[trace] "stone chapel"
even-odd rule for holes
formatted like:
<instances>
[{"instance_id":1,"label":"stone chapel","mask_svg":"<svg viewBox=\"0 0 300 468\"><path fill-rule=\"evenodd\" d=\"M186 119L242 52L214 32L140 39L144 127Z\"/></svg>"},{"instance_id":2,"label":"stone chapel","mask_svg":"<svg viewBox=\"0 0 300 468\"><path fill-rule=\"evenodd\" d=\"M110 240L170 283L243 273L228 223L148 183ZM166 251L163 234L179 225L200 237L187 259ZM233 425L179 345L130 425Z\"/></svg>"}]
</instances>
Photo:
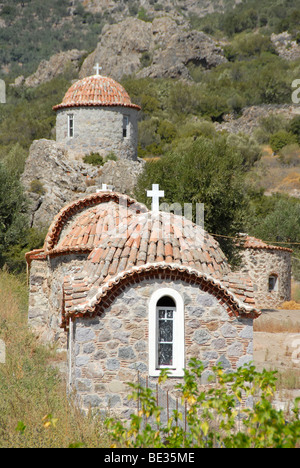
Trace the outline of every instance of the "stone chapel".
<instances>
[{"instance_id":1,"label":"stone chapel","mask_svg":"<svg viewBox=\"0 0 300 468\"><path fill-rule=\"evenodd\" d=\"M81 156L95 152L105 156L112 152L119 159L137 159L138 117L140 107L132 103L128 94L122 86L111 78L96 74L75 82L67 92L62 102L54 107L57 116L56 121L56 140L65 145L68 150L73 150ZM99 74L99 68L97 64L96 69Z\"/></svg>"},{"instance_id":2,"label":"stone chapel","mask_svg":"<svg viewBox=\"0 0 300 468\"><path fill-rule=\"evenodd\" d=\"M241 272L232 271L217 241L202 228L182 216L161 212L155 207L151 210L128 196L109 190L102 190L69 203L57 214L48 231L43 248L26 254L29 277L29 324L42 340L57 343L60 349L67 352L68 389L75 391L81 408L115 409L125 417L130 413L127 381L135 381L138 373L155 383L162 369L169 368L171 373L170 385L175 385L183 375L183 371L192 357L202 360L206 369L203 375L203 386L207 383L211 367L220 362L225 369L235 369L253 360L253 321L259 316L263 300L257 305L255 293L257 289L252 271L261 250L266 255L272 251L281 259L277 265L272 261L271 269L264 273L264 283L267 289L272 286L270 276L277 276L276 290L281 287L280 275L276 268L290 262L290 253L280 250L272 250L272 246L256 245L256 258L251 260ZM57 136L59 140L79 151L115 151L120 158L136 158L138 106L132 104L126 91L113 80L96 75L75 83L67 93L61 105L57 106ZM253 239L247 238L246 250L251 252Z\"/></svg>"}]
</instances>

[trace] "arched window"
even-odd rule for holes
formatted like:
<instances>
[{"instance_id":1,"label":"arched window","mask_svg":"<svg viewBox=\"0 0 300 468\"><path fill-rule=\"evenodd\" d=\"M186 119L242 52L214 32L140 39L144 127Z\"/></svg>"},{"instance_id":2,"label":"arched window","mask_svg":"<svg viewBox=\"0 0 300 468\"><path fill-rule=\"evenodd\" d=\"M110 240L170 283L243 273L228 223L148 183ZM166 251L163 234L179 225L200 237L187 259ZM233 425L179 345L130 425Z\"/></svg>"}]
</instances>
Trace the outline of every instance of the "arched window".
<instances>
[{"instance_id":1,"label":"arched window","mask_svg":"<svg viewBox=\"0 0 300 468\"><path fill-rule=\"evenodd\" d=\"M183 368L185 363L184 354L184 304L181 295L176 291L170 288L162 288L154 293L150 299L149 308L149 376L159 376L162 369L170 369L170 376L184 376Z\"/></svg>"}]
</instances>

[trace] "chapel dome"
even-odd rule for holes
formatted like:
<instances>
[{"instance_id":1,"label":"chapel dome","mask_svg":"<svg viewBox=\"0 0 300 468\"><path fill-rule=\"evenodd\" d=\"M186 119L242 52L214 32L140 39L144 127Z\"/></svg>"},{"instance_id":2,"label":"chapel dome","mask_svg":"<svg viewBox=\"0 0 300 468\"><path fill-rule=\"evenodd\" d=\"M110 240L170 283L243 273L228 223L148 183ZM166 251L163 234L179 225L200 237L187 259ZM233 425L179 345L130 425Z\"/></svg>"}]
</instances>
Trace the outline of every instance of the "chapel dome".
<instances>
[{"instance_id":1,"label":"chapel dome","mask_svg":"<svg viewBox=\"0 0 300 468\"><path fill-rule=\"evenodd\" d=\"M217 241L204 231L202 227L195 224L181 216L172 213L168 214L163 212L156 213L151 212L143 212L138 215L128 217L126 228L120 230L120 235L112 236L105 236L96 248L90 253L88 260L90 264L89 270L91 274L103 279L119 274L134 267L139 267L149 264L156 264L163 263L189 267L220 280L231 272L228 262Z\"/></svg>"},{"instance_id":2,"label":"chapel dome","mask_svg":"<svg viewBox=\"0 0 300 468\"><path fill-rule=\"evenodd\" d=\"M89 253L88 262L90 275L104 278L108 275L114 275L133 267L148 264L164 262L170 264L185 265L212 276L217 279L221 279L230 273L230 267L225 256L216 240L197 225L182 216L162 212L156 213L147 210L145 206L124 195L120 199L119 194L103 192L72 203L62 211L50 229L46 239L44 249L52 255L68 255L79 251ZM72 217L78 209L78 215Z\"/></svg>"},{"instance_id":3,"label":"chapel dome","mask_svg":"<svg viewBox=\"0 0 300 468\"><path fill-rule=\"evenodd\" d=\"M139 106L132 103L128 94L124 88L117 82L111 78L98 75L94 75L85 78L74 83L69 89L65 95L61 104L54 106L53 110L75 107L92 106L98 106L109 107L118 106L136 109L136 110L140 110Z\"/></svg>"}]
</instances>

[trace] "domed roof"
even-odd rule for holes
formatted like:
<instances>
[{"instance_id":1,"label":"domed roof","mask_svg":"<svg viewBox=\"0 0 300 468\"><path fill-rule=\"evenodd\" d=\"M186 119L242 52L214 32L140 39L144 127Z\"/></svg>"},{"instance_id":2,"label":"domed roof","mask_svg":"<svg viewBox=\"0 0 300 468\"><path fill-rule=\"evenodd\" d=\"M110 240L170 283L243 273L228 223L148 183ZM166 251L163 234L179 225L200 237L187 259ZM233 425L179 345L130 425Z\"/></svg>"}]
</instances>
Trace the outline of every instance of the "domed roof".
<instances>
[{"instance_id":1,"label":"domed roof","mask_svg":"<svg viewBox=\"0 0 300 468\"><path fill-rule=\"evenodd\" d=\"M44 250L51 255L61 255L78 252L89 252L88 262L95 275L104 279L107 275L116 274L131 267L149 263L164 262L190 266L220 279L231 271L229 265L217 241L199 226L181 216L163 212L155 213L147 210L145 206L126 196L120 196L113 192L103 192L72 203L62 211L51 227L45 241ZM78 214L74 215L77 210Z\"/></svg>"},{"instance_id":2,"label":"domed roof","mask_svg":"<svg viewBox=\"0 0 300 468\"><path fill-rule=\"evenodd\" d=\"M65 308L63 312L63 323L66 324L66 318L74 314L94 314L100 301L109 294L115 294L115 288L119 290L130 281L136 282L157 277L185 281L191 284L199 284L203 281L202 288L212 288L218 297L234 302L238 313L252 313L255 309L252 283L241 275L233 276L230 266L217 241L202 228L183 217L169 213L148 211L146 207L128 196L110 192L101 192L70 203L60 212L51 225L42 250L30 252L26 256L29 265L35 259L40 260L62 255L84 254L86 257L81 266L65 277L63 283Z\"/></svg>"},{"instance_id":3,"label":"domed roof","mask_svg":"<svg viewBox=\"0 0 300 468\"><path fill-rule=\"evenodd\" d=\"M164 262L168 264L175 264L188 266L219 279L231 271L226 259L217 242L200 227L180 216L161 212L157 213L147 212L134 216L130 216L126 219L123 218L122 223L113 235L105 235L89 255L89 273L105 281L107 276L111 277L136 266Z\"/></svg>"},{"instance_id":4,"label":"domed roof","mask_svg":"<svg viewBox=\"0 0 300 468\"><path fill-rule=\"evenodd\" d=\"M94 75L85 78L74 83L69 89L65 95L62 103L53 107L53 110L57 110L65 108L88 106L118 106L137 109L140 110L139 106L132 103L130 98L127 92L121 85L111 78L98 75Z\"/></svg>"}]
</instances>

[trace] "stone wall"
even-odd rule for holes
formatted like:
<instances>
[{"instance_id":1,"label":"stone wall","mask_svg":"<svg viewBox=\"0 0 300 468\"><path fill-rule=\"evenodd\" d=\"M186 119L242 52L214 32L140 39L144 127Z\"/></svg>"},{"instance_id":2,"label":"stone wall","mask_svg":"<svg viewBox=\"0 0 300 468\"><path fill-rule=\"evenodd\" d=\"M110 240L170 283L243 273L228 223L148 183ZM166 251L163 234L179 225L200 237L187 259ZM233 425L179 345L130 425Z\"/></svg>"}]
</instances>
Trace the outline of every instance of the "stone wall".
<instances>
[{"instance_id":1,"label":"stone wall","mask_svg":"<svg viewBox=\"0 0 300 468\"><path fill-rule=\"evenodd\" d=\"M48 280L49 268L46 260L36 260L30 264L29 289L29 299L28 322L30 327L42 341L49 342L54 341L54 333L51 329L50 321L49 300L49 293Z\"/></svg>"},{"instance_id":2,"label":"stone wall","mask_svg":"<svg viewBox=\"0 0 300 468\"><path fill-rule=\"evenodd\" d=\"M249 274L254 286L254 291L257 308L262 309L278 308L283 302L291 300L291 252L280 250L250 249L246 249L242 252L243 258L243 267L242 271ZM269 279L270 275L276 275L278 278L277 290L269 292Z\"/></svg>"},{"instance_id":3,"label":"stone wall","mask_svg":"<svg viewBox=\"0 0 300 468\"><path fill-rule=\"evenodd\" d=\"M81 107L77 108L63 109L57 111L56 133L56 141L64 144L67 149L75 151L83 156L92 152L97 152L105 156L112 151L119 159L126 159L137 160L137 151L138 129L137 123L138 113L136 109L121 107ZM68 114L74 115L74 138L68 138ZM127 137L123 138L123 116L129 116L129 129Z\"/></svg>"},{"instance_id":4,"label":"stone wall","mask_svg":"<svg viewBox=\"0 0 300 468\"><path fill-rule=\"evenodd\" d=\"M253 320L230 318L227 312L214 296L201 290L197 287L179 282L148 280L127 288L101 317L76 319L74 326L72 345L72 389L76 391L80 406L85 409L98 407L104 411L110 409L127 418L136 404L128 401L127 397L131 390L125 383L136 381L138 372L142 375L147 376L149 359L148 350L148 306L151 295L157 290L163 287L173 288L180 293L183 298L185 307L185 367L193 356L203 361L206 368L203 375L203 384L205 385L210 374L210 367L218 363L222 364L225 369L233 369L251 361L253 357L252 341L253 337ZM172 390L179 379L174 377L169 379L166 385ZM151 376L150 383L157 382L157 378Z\"/></svg>"},{"instance_id":5,"label":"stone wall","mask_svg":"<svg viewBox=\"0 0 300 468\"><path fill-rule=\"evenodd\" d=\"M60 350L67 350L67 336L64 330L60 327L62 314L63 300L63 280L66 274L76 273L80 267L83 259L86 259L86 255L70 255L66 257L62 256L50 259L36 260L32 261L30 265L29 286L29 299L28 322L30 327L42 342L47 343L55 343Z\"/></svg>"}]
</instances>

